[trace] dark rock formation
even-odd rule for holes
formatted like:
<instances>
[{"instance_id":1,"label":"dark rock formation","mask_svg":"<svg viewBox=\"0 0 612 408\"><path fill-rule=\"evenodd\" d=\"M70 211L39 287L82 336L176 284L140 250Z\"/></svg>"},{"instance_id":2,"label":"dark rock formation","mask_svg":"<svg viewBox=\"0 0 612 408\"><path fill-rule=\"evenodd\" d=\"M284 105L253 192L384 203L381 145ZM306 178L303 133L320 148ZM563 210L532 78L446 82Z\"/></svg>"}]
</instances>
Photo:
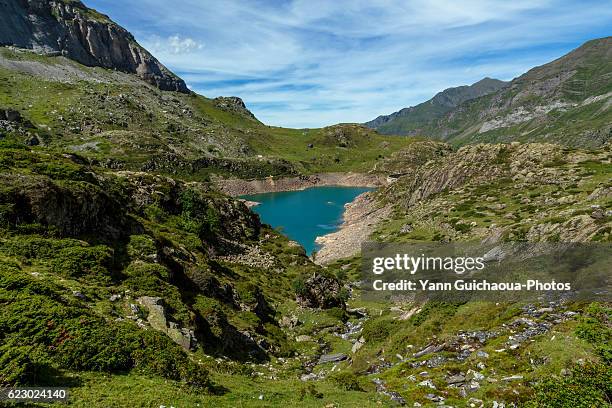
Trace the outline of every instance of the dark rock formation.
<instances>
[{"instance_id":1,"label":"dark rock formation","mask_svg":"<svg viewBox=\"0 0 612 408\"><path fill-rule=\"evenodd\" d=\"M296 298L297 303L304 307L319 308L324 309L336 307L345 307L345 303L341 295L342 288L340 283L336 278L316 273L303 282L303 286L299 291Z\"/></svg>"},{"instance_id":2,"label":"dark rock formation","mask_svg":"<svg viewBox=\"0 0 612 408\"><path fill-rule=\"evenodd\" d=\"M235 96L227 97L221 97L214 98L213 102L215 106L223 110L239 114L248 118L255 120L257 120L253 113L249 111L244 102L241 98Z\"/></svg>"},{"instance_id":3,"label":"dark rock formation","mask_svg":"<svg viewBox=\"0 0 612 408\"><path fill-rule=\"evenodd\" d=\"M56 228L62 236L77 236L94 233L100 236L117 238L130 232L132 228L130 221L121 210L121 205L99 187L92 184L75 182L71 183L57 184L45 178L29 178L25 176L8 174L0 176L0 206L4 206L5 210L0 215L0 223L6 223L12 225L35 223Z\"/></svg>"},{"instance_id":4,"label":"dark rock formation","mask_svg":"<svg viewBox=\"0 0 612 408\"><path fill-rule=\"evenodd\" d=\"M147 82L163 90L189 92L183 80L177 77L152 56L149 52L139 45L129 32L111 21L108 17L88 8L77 0L0 0L0 45L8 45L32 50L38 53L50 55L62 55L88 66L97 66L135 74Z\"/></svg>"}]
</instances>

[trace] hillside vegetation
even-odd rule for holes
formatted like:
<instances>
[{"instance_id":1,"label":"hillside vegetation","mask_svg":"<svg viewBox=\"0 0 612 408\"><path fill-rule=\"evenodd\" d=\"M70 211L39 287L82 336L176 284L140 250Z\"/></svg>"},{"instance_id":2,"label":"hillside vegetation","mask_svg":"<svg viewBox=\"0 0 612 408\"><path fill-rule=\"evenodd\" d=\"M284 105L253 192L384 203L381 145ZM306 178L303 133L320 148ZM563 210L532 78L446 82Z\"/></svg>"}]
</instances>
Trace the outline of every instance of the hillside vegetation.
<instances>
[{"instance_id":1,"label":"hillside vegetation","mask_svg":"<svg viewBox=\"0 0 612 408\"><path fill-rule=\"evenodd\" d=\"M0 386L69 386L70 405L80 407L218 406L223 407L377 407L381 406L528 407L603 407L612 404L610 303L566 301L457 302L381 301L362 297L359 250L345 257L333 253L324 267L306 256L303 248L266 224L242 202L218 191L219 175L248 179L327 172L371 172L389 184L358 198L354 229L337 231L337 246L364 241L412 243L579 241L609 245L612 229L612 201L609 100L610 39L593 41L557 61L535 69L506 85L493 80L439 94L435 107L409 110L420 122L409 131L467 146L411 137L385 136L359 124L340 124L320 129L288 129L263 125L238 97L206 98L182 88L182 81L157 63L126 31L77 0L8 0L0 34L0 96ZM139 54L157 75L142 75L124 54L127 48ZM537 139L556 143L470 143ZM107 60L93 58L100 41ZM78 35L83 26L93 31L90 37Z\"/></svg>"},{"instance_id":2,"label":"hillside vegetation","mask_svg":"<svg viewBox=\"0 0 612 408\"><path fill-rule=\"evenodd\" d=\"M547 64L534 68L494 91L458 104L442 114L438 112L429 113L423 117L415 114L426 108L430 111L435 105L435 98L425 103L390 116L383 122L376 120L366 124L385 133L407 134L431 137L459 145L482 142L492 143L517 141L526 142L535 141L548 142L580 147L599 147L609 141L612 134L612 111L610 101L612 97L612 37L607 37L590 41L558 59Z\"/></svg>"},{"instance_id":3,"label":"hillside vegetation","mask_svg":"<svg viewBox=\"0 0 612 408\"><path fill-rule=\"evenodd\" d=\"M255 119L239 98L225 98L209 99L199 95L160 91L127 74L84 66L63 57L48 57L7 48L0 48L0 109L19 113L19 120L2 121L0 131L6 139L59 151L74 152L106 168L153 171L202 179L213 173L250 178L335 171L367 171L375 161L411 143L412 139L395 138L381 135L360 125L338 125L321 129L289 129L266 126Z\"/></svg>"}]
</instances>

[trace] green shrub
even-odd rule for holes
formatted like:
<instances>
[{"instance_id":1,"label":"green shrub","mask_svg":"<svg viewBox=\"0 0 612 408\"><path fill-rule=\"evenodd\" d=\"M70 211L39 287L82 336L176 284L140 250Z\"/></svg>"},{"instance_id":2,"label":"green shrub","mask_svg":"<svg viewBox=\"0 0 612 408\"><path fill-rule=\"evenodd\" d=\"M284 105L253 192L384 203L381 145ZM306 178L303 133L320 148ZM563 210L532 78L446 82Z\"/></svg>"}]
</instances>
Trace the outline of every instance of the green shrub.
<instances>
[{"instance_id":1,"label":"green shrub","mask_svg":"<svg viewBox=\"0 0 612 408\"><path fill-rule=\"evenodd\" d=\"M7 139L5 138L0 138L0 149L7 149L22 150L26 151L30 149L30 147L21 142L16 141ZM0 164L1 162L2 161L0 157Z\"/></svg>"},{"instance_id":2,"label":"green shrub","mask_svg":"<svg viewBox=\"0 0 612 408\"><path fill-rule=\"evenodd\" d=\"M131 235L127 247L127 252L129 257L133 260L154 261L157 255L157 250L154 239L147 235Z\"/></svg>"},{"instance_id":3,"label":"green shrub","mask_svg":"<svg viewBox=\"0 0 612 408\"><path fill-rule=\"evenodd\" d=\"M156 204L154 204L145 208L144 211L145 216L150 220L154 222L163 222L167 219L168 215L163 209Z\"/></svg>"},{"instance_id":4,"label":"green shrub","mask_svg":"<svg viewBox=\"0 0 612 408\"><path fill-rule=\"evenodd\" d=\"M85 244L81 241L73 239L58 239L46 238L36 235L31 235L27 236L16 236L0 243L0 252L4 253L9 256L21 257L29 259L47 259L55 257L58 252L65 248L74 247L83 247Z\"/></svg>"},{"instance_id":5,"label":"green shrub","mask_svg":"<svg viewBox=\"0 0 612 408\"><path fill-rule=\"evenodd\" d=\"M455 224L454 223L453 227L455 230L461 233L465 233L470 231L471 230L471 226L468 224L461 222L459 222Z\"/></svg>"},{"instance_id":6,"label":"green shrub","mask_svg":"<svg viewBox=\"0 0 612 408\"><path fill-rule=\"evenodd\" d=\"M274 324L270 323L266 323L264 327L266 334L266 336L271 342L274 346L277 355L285 357L289 357L293 355L295 350L293 343L289 342L286 335L279 327Z\"/></svg>"},{"instance_id":7,"label":"green shrub","mask_svg":"<svg viewBox=\"0 0 612 408\"><path fill-rule=\"evenodd\" d=\"M307 383L305 386L300 389L300 401L304 400L307 395L309 395L317 399L319 399L323 398L323 394L317 390L313 383Z\"/></svg>"},{"instance_id":8,"label":"green shrub","mask_svg":"<svg viewBox=\"0 0 612 408\"><path fill-rule=\"evenodd\" d=\"M596 351L600 354L604 361L609 364L612 363L612 329L609 325L612 315L612 308L607 307L599 303L591 303L586 309L576 329L576 335L580 338L587 341L594 346Z\"/></svg>"},{"instance_id":9,"label":"green shrub","mask_svg":"<svg viewBox=\"0 0 612 408\"><path fill-rule=\"evenodd\" d=\"M533 408L540 407L555 408L567 408L567 407L578 408L609 407L612 399L612 369L608 366L590 363L583 366L577 365L572 368L572 375L568 377L558 378L554 377L545 379L535 387L535 394L526 405L526 407Z\"/></svg>"},{"instance_id":10,"label":"green shrub","mask_svg":"<svg viewBox=\"0 0 612 408\"><path fill-rule=\"evenodd\" d=\"M93 323L84 324L77 328L67 330L66 339L63 339L57 349L57 358L63 367L76 370L117 372L128 370L136 364L131 356L132 350L137 349L140 343L135 331L124 325L101 325Z\"/></svg>"},{"instance_id":11,"label":"green shrub","mask_svg":"<svg viewBox=\"0 0 612 408\"><path fill-rule=\"evenodd\" d=\"M93 182L95 181L94 177L81 166L71 163L55 163L37 163L31 167L32 171L38 174L47 176L55 180L65 180L84 181Z\"/></svg>"},{"instance_id":12,"label":"green shrub","mask_svg":"<svg viewBox=\"0 0 612 408\"><path fill-rule=\"evenodd\" d=\"M180 225L179 226L189 232L196 233L203 241L214 241L216 237L221 231L221 225L220 216L217 209L209 204L201 194L193 190L187 190L181 193L179 200L182 209Z\"/></svg>"},{"instance_id":13,"label":"green shrub","mask_svg":"<svg viewBox=\"0 0 612 408\"><path fill-rule=\"evenodd\" d=\"M102 245L91 247L68 247L60 250L52 261L52 271L57 274L64 276L75 278L81 277L87 275L102 280L108 280L110 275L109 271L112 261L112 251L109 247Z\"/></svg>"},{"instance_id":14,"label":"green shrub","mask_svg":"<svg viewBox=\"0 0 612 408\"><path fill-rule=\"evenodd\" d=\"M334 374L328 378L334 383L334 384L343 389L347 391L363 391L358 376L351 372L347 371L343 371Z\"/></svg>"},{"instance_id":15,"label":"green shrub","mask_svg":"<svg viewBox=\"0 0 612 408\"><path fill-rule=\"evenodd\" d=\"M144 291L152 285L146 284L147 280L150 283L157 282L160 280L167 281L169 278L169 272L167 268L159 264L153 263L146 263L138 261L130 263L124 272L129 278L132 278L132 286L138 286L134 283L145 284L141 287ZM157 284L154 283L154 288L158 288Z\"/></svg>"},{"instance_id":16,"label":"green shrub","mask_svg":"<svg viewBox=\"0 0 612 408\"><path fill-rule=\"evenodd\" d=\"M452 303L436 301L429 301L421 308L420 312L412 316L409 321L416 326L419 326L428 319L433 316L443 319L449 318L453 316L460 305L459 303Z\"/></svg>"},{"instance_id":17,"label":"green shrub","mask_svg":"<svg viewBox=\"0 0 612 408\"><path fill-rule=\"evenodd\" d=\"M329 316L341 321L346 322L348 319L348 315L345 309L338 307L334 307L327 310L326 311L326 312Z\"/></svg>"},{"instance_id":18,"label":"green shrub","mask_svg":"<svg viewBox=\"0 0 612 408\"><path fill-rule=\"evenodd\" d=\"M297 276L292 282L292 288L294 291L296 295L303 295L307 294L307 290L305 282L305 277L303 276Z\"/></svg>"},{"instance_id":19,"label":"green shrub","mask_svg":"<svg viewBox=\"0 0 612 408\"><path fill-rule=\"evenodd\" d=\"M365 323L363 328L362 335L367 342L379 342L387 339L390 334L394 331L394 328L398 322L389 317L385 317L377 319L370 319Z\"/></svg>"}]
</instances>

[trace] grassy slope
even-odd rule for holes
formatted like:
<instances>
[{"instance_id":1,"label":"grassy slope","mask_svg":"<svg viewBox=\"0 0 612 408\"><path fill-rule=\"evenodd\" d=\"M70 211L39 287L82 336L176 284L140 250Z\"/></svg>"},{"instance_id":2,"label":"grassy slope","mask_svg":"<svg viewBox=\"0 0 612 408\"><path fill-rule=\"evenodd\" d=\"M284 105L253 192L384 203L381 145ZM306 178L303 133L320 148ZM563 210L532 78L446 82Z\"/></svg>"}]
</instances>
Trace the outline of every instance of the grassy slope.
<instances>
[{"instance_id":1,"label":"grassy slope","mask_svg":"<svg viewBox=\"0 0 612 408\"><path fill-rule=\"evenodd\" d=\"M215 162L204 169L198 168L203 172L232 172L263 176L293 172L368 171L379 156L386 156L412 142L412 139L385 137L370 131L365 138L355 126L347 126L347 137L356 141L343 146L321 136L327 129L302 130L270 127L234 112L225 111L215 106L214 101L201 96L162 92L127 75L81 66L65 59L45 57L2 49L2 58L33 64L42 76L35 76L0 67L0 107L18 110L38 128L30 132L39 134L41 139L53 149L78 151L86 156L101 160L110 158L127 168L138 169L159 156L158 164L164 161L161 157L170 155L176 159L175 168L158 169L165 172L176 171L181 163L186 168L195 160L207 158ZM77 71L84 79L70 83L58 80L58 75L45 69L49 67ZM289 165L280 165L284 161L289 161Z\"/></svg>"}]
</instances>

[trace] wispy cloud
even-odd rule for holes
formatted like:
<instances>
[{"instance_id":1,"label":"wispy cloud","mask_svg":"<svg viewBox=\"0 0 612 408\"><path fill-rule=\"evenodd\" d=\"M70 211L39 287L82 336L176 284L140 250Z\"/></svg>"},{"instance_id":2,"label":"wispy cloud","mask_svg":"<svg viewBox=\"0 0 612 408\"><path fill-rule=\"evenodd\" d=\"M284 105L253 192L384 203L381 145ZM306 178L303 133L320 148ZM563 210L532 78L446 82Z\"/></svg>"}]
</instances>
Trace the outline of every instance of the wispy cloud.
<instances>
[{"instance_id":1,"label":"wispy cloud","mask_svg":"<svg viewBox=\"0 0 612 408\"><path fill-rule=\"evenodd\" d=\"M336 0L220 0L167 2L163 0L84 0L87 4L107 14L134 33L140 42L187 81L194 90L207 96L239 95L260 119L269 124L297 127L313 127L342 122L362 122L425 100L444 88L475 82L485 76L510 79L533 67L560 56L588 39L608 35L612 20L612 1L508 0Z\"/></svg>"},{"instance_id":2,"label":"wispy cloud","mask_svg":"<svg viewBox=\"0 0 612 408\"><path fill-rule=\"evenodd\" d=\"M204 47L204 44L188 37L182 37L177 34L165 38L161 38L155 35L152 36L147 39L149 44L149 50L155 54L167 54L167 53L175 55L187 54L191 54L200 50Z\"/></svg>"}]
</instances>

